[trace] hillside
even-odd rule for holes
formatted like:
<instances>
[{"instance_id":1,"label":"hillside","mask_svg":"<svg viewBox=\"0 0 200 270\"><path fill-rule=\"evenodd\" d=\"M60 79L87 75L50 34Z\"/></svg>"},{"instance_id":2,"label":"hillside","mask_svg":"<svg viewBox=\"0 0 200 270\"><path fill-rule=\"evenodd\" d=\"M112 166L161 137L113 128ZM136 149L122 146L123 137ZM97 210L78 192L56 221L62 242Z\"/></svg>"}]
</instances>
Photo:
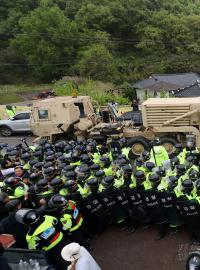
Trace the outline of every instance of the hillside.
<instances>
[{"instance_id":1,"label":"hillside","mask_svg":"<svg viewBox=\"0 0 200 270\"><path fill-rule=\"evenodd\" d=\"M94 0L1 0L0 7L1 14L0 19L0 35L1 39L0 46L0 83L20 83L25 81L50 82L65 75L72 76L81 76L97 80L113 82L118 85L124 82L132 82L154 73L168 73L194 71L199 72L200 68L199 54L200 48L200 38L199 34L200 22L199 10L200 6L200 1L196 0L104 0L100 1Z\"/></svg>"}]
</instances>

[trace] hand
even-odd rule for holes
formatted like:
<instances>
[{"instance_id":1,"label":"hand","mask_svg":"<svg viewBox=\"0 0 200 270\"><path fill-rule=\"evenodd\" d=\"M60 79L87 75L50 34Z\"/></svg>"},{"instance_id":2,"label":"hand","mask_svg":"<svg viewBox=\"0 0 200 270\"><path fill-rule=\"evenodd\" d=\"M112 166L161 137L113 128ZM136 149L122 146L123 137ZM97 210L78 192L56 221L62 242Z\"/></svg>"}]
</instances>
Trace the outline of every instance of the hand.
<instances>
[{"instance_id":1,"label":"hand","mask_svg":"<svg viewBox=\"0 0 200 270\"><path fill-rule=\"evenodd\" d=\"M44 199L40 199L39 204L42 205L46 205L47 203L48 202Z\"/></svg>"}]
</instances>

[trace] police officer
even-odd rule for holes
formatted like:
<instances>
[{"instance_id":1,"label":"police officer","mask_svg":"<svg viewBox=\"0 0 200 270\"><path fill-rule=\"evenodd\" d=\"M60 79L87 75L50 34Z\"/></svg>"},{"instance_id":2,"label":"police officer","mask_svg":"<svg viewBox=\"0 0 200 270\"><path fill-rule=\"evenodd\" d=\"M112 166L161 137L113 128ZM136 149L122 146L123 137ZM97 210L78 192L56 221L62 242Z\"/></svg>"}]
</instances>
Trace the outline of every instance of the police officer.
<instances>
[{"instance_id":1,"label":"police officer","mask_svg":"<svg viewBox=\"0 0 200 270\"><path fill-rule=\"evenodd\" d=\"M63 232L59 228L59 223L58 219L52 216L46 215L40 217L38 213L34 210L30 209L21 209L17 211L16 216L17 221L28 226L28 232L26 238L28 244L28 248L32 250L42 250L46 251L49 257L50 261L60 269L66 270L68 264L61 258L60 253L61 250L65 245L70 243L70 240L63 236Z\"/></svg>"},{"instance_id":2,"label":"police officer","mask_svg":"<svg viewBox=\"0 0 200 270\"><path fill-rule=\"evenodd\" d=\"M90 250L89 246L86 240L81 231L81 228L83 223L83 219L78 208L76 206L74 202L69 200L68 201L62 196L58 195L54 195L50 200L48 204L49 204L50 207L56 207L57 209L57 214L59 219L62 224L63 231L70 235L70 237L74 242L78 242L81 245Z\"/></svg>"},{"instance_id":3,"label":"police officer","mask_svg":"<svg viewBox=\"0 0 200 270\"><path fill-rule=\"evenodd\" d=\"M169 158L168 154L165 148L165 147L162 146L159 138L156 138L154 141L153 146L151 150L151 159L156 165L157 166L162 166L164 161L168 160Z\"/></svg>"},{"instance_id":4,"label":"police officer","mask_svg":"<svg viewBox=\"0 0 200 270\"><path fill-rule=\"evenodd\" d=\"M5 178L4 184L5 182L5 187L4 187L6 192L8 193L10 198L13 199L20 198L18 199L23 199L27 190L28 190L28 186L23 183L19 177L10 177L6 179Z\"/></svg>"}]
</instances>

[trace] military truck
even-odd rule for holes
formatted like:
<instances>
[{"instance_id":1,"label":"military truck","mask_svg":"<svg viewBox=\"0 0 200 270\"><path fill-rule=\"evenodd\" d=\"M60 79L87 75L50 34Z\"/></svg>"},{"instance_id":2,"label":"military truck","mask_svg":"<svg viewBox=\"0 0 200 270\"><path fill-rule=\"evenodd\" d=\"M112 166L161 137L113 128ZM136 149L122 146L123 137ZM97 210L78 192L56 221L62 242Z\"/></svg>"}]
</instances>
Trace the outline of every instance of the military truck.
<instances>
[{"instance_id":1,"label":"military truck","mask_svg":"<svg viewBox=\"0 0 200 270\"><path fill-rule=\"evenodd\" d=\"M91 137L97 140L105 140L110 137L126 137L131 148L130 155L133 157L140 155L145 150L150 150L151 145L150 143L155 137L159 137L162 143L170 154L174 151L174 146L178 141L184 143L187 135L192 135L196 136L197 147L200 148L200 98L154 98L146 100L141 106L142 119L143 123L139 126L135 125L134 121L125 121L119 116L110 103L107 109L108 118L104 117L106 110L102 111L93 107L90 97L86 96L79 96L77 97L59 97L38 101L33 104L31 115L31 128L34 134L38 136L47 138L54 142L59 139L74 138L86 138Z\"/></svg>"}]
</instances>

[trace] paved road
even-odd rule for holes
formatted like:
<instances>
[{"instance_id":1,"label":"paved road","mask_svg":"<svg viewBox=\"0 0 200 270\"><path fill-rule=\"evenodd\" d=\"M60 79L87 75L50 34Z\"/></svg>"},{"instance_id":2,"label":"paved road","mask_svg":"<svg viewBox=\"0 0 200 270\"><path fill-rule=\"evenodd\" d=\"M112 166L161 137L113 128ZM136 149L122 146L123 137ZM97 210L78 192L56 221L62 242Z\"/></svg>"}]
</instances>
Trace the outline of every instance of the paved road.
<instances>
[{"instance_id":1,"label":"paved road","mask_svg":"<svg viewBox=\"0 0 200 270\"><path fill-rule=\"evenodd\" d=\"M120 232L115 228L110 228L96 239L92 241L93 249L94 247L93 255L103 270L153 270L157 269L162 270L185 270L185 264L189 249L189 235L184 230L175 235L168 234L163 240L157 241L154 240L156 229L152 228L146 231L140 229L133 234L129 234L126 232ZM0 137L0 142L6 142L10 144L18 144L23 136L16 136L7 138ZM28 137L28 142L32 141L33 137Z\"/></svg>"},{"instance_id":2,"label":"paved road","mask_svg":"<svg viewBox=\"0 0 200 270\"><path fill-rule=\"evenodd\" d=\"M155 241L154 238L156 233L155 228L150 229L146 231L140 230L137 231L132 235L125 232L120 232L115 228L111 228L103 234L97 239L93 241L93 246L94 248L93 255L103 270L157 270L155 269L164 270L184 270L189 249L189 237L187 233L183 231L175 235L168 235L163 239L159 241Z\"/></svg>"},{"instance_id":3,"label":"paved road","mask_svg":"<svg viewBox=\"0 0 200 270\"><path fill-rule=\"evenodd\" d=\"M29 136L23 135L16 135L18 136L5 137L1 137L0 135L0 143L3 142L7 143L11 145L19 144L20 143L20 139L27 137L27 142L29 143L33 142L31 141L36 137L31 136L27 135Z\"/></svg>"}]
</instances>

